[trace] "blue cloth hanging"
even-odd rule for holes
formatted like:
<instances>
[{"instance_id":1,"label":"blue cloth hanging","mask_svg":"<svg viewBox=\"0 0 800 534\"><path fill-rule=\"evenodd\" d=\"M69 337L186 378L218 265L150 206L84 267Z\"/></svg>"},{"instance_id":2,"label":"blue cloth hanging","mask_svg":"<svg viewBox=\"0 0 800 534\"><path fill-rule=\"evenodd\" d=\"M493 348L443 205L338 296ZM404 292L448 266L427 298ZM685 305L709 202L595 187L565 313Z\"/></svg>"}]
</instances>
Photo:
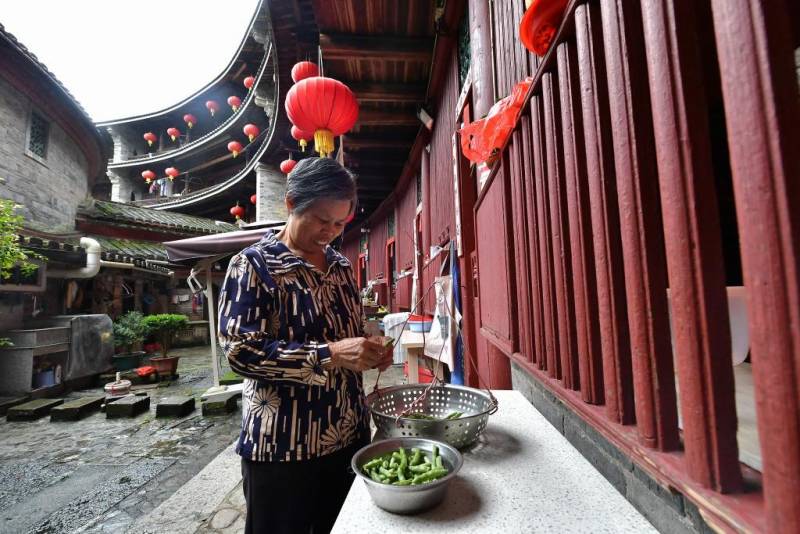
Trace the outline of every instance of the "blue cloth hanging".
<instances>
[{"instance_id":1,"label":"blue cloth hanging","mask_svg":"<svg viewBox=\"0 0 800 534\"><path fill-rule=\"evenodd\" d=\"M451 288L453 292L453 305L459 316L461 315L462 311L460 289L460 272L455 240L450 240L450 262ZM462 321L458 321L457 335L455 345L455 352L453 360L453 369L451 375L451 384L464 385L464 375L463 340L461 334L461 325Z\"/></svg>"}]
</instances>

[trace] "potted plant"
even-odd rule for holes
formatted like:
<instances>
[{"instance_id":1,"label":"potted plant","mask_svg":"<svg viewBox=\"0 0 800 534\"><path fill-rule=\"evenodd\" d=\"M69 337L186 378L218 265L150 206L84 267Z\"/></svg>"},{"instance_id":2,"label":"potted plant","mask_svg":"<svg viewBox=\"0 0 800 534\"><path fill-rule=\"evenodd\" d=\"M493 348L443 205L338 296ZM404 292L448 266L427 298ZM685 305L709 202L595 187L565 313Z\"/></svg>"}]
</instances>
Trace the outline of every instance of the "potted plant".
<instances>
[{"instance_id":1,"label":"potted plant","mask_svg":"<svg viewBox=\"0 0 800 534\"><path fill-rule=\"evenodd\" d=\"M175 336L178 332L188 327L188 320L187 316L178 314L158 314L144 317L143 322L148 330L159 343L161 347L161 357L151 357L150 364L155 367L160 376L173 376L176 374L179 357L169 357L168 352L171 346Z\"/></svg>"},{"instance_id":2,"label":"potted plant","mask_svg":"<svg viewBox=\"0 0 800 534\"><path fill-rule=\"evenodd\" d=\"M135 368L140 365L142 356L144 355L144 351L134 351L133 348L138 348L148 334L148 328L143 322L143 315L137 311L131 311L117 318L113 325L113 333L114 343L117 353L113 356L114 366L116 370L123 371Z\"/></svg>"}]
</instances>

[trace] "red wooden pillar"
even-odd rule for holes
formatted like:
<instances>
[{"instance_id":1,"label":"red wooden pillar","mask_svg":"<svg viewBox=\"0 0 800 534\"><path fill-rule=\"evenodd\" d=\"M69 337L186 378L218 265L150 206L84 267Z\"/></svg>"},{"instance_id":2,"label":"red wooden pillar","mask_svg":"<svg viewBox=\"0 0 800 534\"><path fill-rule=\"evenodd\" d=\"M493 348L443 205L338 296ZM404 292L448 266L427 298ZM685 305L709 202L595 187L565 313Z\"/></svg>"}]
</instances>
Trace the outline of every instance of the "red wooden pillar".
<instances>
[{"instance_id":1,"label":"red wooden pillar","mask_svg":"<svg viewBox=\"0 0 800 534\"><path fill-rule=\"evenodd\" d=\"M793 55L797 37L789 24L799 21L798 4L793 0L712 0L713 14L725 107L730 154L741 243L744 278L748 296L748 312L758 425L762 454L766 514L770 533L800 533L800 288L800 211L797 203L800 198L800 164L796 149L800 133L800 108Z\"/></svg>"},{"instance_id":2,"label":"red wooden pillar","mask_svg":"<svg viewBox=\"0 0 800 534\"><path fill-rule=\"evenodd\" d=\"M674 450L679 446L675 389L667 312L665 263L651 120L646 65L644 55L639 0L609 0L600 3L602 16L605 56L608 73L609 104L615 161L626 291L634 385L636 422L640 440L645 445L663 450Z\"/></svg>"},{"instance_id":3,"label":"red wooden pillar","mask_svg":"<svg viewBox=\"0 0 800 534\"><path fill-rule=\"evenodd\" d=\"M649 0L642 3L645 42L648 61L656 151L666 240L666 248L673 315L674 347L677 362L687 467L690 476L705 486L721 491L736 491L741 485L736 430L735 396L725 280L706 108L707 104L699 55L694 0Z\"/></svg>"},{"instance_id":4,"label":"red wooden pillar","mask_svg":"<svg viewBox=\"0 0 800 534\"><path fill-rule=\"evenodd\" d=\"M533 184L535 188L538 229L538 259L540 263L541 274L543 341L544 358L541 368L546 369L549 377L561 379L561 369L556 342L558 338L558 326L555 299L555 289L553 273L554 268L552 246L548 186L545 168L546 146L543 110L540 95L534 95L530 101L533 145Z\"/></svg>"},{"instance_id":5,"label":"red wooden pillar","mask_svg":"<svg viewBox=\"0 0 800 534\"><path fill-rule=\"evenodd\" d=\"M430 293L426 294L433 280L429 275L429 268L426 264L429 258L432 239L431 218L430 212L431 206L430 171L430 154L428 148L426 147L421 150L421 180L423 192L422 197L421 231L422 241L420 264L420 276L418 285L420 289L420 298L422 301L417 312L421 314L427 310L430 299Z\"/></svg>"},{"instance_id":6,"label":"red wooden pillar","mask_svg":"<svg viewBox=\"0 0 800 534\"><path fill-rule=\"evenodd\" d=\"M609 112L606 70L602 44L602 24L599 6L593 2L578 7L575 12L576 37L586 155L589 198L597 284L598 320L602 358L606 412L610 420L624 424L633 423L635 419L632 370L620 232L620 225Z\"/></svg>"},{"instance_id":7,"label":"red wooden pillar","mask_svg":"<svg viewBox=\"0 0 800 534\"><path fill-rule=\"evenodd\" d=\"M577 60L575 45L568 42L560 45L557 51L562 126L565 179L574 285L574 305L580 382L582 397L585 402L599 405L604 402L600 335L597 320L597 300L593 245L586 173L586 162Z\"/></svg>"},{"instance_id":8,"label":"red wooden pillar","mask_svg":"<svg viewBox=\"0 0 800 534\"><path fill-rule=\"evenodd\" d=\"M554 273L556 302L559 336L559 349L564 385L568 388L577 390L580 386L580 382L577 361L575 321L572 284L572 272L568 224L566 218L566 194L564 185L563 146L561 142L561 120L557 82L551 73L545 73L542 78L545 134L548 141L546 148L546 156L551 222L551 236L553 244Z\"/></svg>"}]
</instances>

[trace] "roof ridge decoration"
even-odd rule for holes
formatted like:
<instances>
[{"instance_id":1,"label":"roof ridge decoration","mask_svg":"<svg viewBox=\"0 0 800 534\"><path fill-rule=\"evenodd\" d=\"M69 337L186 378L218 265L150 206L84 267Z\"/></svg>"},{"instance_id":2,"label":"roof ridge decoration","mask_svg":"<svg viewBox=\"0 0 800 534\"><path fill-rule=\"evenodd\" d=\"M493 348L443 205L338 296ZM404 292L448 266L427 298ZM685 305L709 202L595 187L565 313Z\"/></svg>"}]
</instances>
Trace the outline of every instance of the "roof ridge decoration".
<instances>
[{"instance_id":1,"label":"roof ridge decoration","mask_svg":"<svg viewBox=\"0 0 800 534\"><path fill-rule=\"evenodd\" d=\"M262 10L266 4L265 0L259 0L246 31L236 51L227 65L219 75L206 85L176 104L155 112L105 121L95 123L99 127L106 127L134 122L145 119L149 119L165 115L173 112L184 106L202 94L214 87L225 79L227 75L231 72L248 39L253 33L257 21Z\"/></svg>"}]
</instances>

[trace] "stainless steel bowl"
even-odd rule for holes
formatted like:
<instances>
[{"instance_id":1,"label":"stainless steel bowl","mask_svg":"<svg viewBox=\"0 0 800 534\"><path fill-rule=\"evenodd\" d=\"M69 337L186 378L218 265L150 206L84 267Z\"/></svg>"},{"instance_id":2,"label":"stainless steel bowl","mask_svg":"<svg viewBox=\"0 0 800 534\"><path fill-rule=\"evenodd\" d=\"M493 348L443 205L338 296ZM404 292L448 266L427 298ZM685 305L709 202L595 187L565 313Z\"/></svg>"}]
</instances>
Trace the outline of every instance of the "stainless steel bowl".
<instances>
[{"instance_id":1,"label":"stainless steel bowl","mask_svg":"<svg viewBox=\"0 0 800 534\"><path fill-rule=\"evenodd\" d=\"M372 499L377 506L387 511L400 514L412 514L432 508L443 500L449 483L456 475L462 466L464 458L458 450L443 442L421 438L393 438L376 441L360 449L351 460L352 469L364 482ZM442 462L449 471L447 475L433 482L412 486L397 486L376 482L362 472L361 466L376 457L402 447L406 449L417 448L432 455L433 446L438 446Z\"/></svg>"}]
</instances>

